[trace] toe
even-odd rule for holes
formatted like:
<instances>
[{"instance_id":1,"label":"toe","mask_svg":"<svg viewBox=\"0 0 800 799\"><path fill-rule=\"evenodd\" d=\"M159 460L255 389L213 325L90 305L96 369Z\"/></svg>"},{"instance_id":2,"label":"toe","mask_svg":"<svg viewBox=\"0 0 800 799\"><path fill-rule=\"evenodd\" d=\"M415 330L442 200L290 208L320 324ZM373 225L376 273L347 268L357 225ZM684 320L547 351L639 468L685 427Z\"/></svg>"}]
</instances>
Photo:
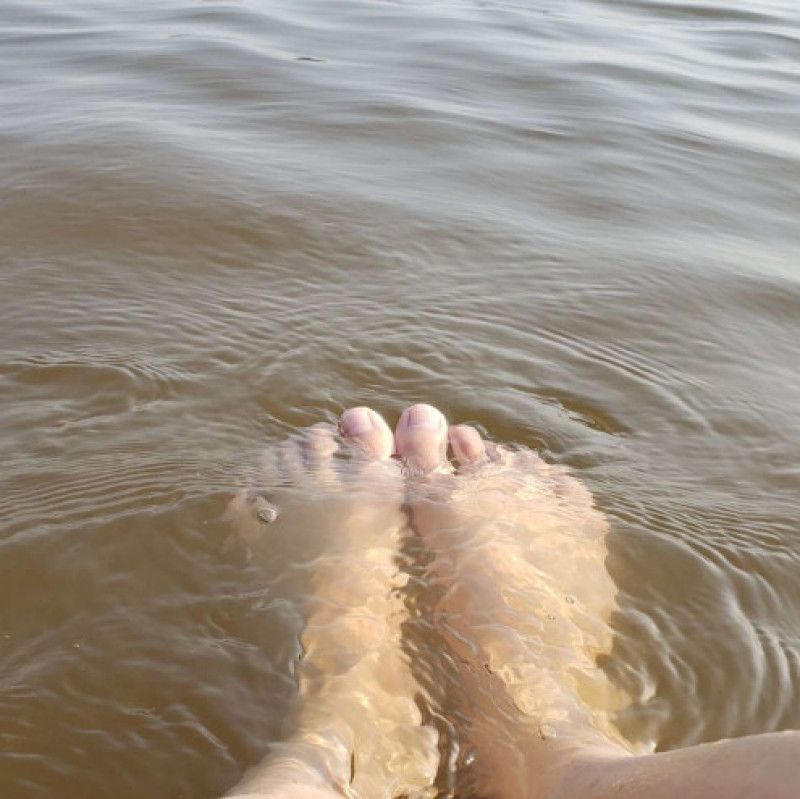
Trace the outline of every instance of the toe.
<instances>
[{"instance_id":1,"label":"toe","mask_svg":"<svg viewBox=\"0 0 800 799\"><path fill-rule=\"evenodd\" d=\"M304 458L309 474L321 485L332 486L335 479L334 456L338 448L335 433L335 427L327 423L318 423L307 430L303 440Z\"/></svg>"},{"instance_id":2,"label":"toe","mask_svg":"<svg viewBox=\"0 0 800 799\"><path fill-rule=\"evenodd\" d=\"M394 450L394 439L390 428L380 414L367 407L356 407L346 410L342 415L340 421L340 431L345 441L358 449L371 459L384 460L390 458Z\"/></svg>"},{"instance_id":3,"label":"toe","mask_svg":"<svg viewBox=\"0 0 800 799\"><path fill-rule=\"evenodd\" d=\"M450 428L448 432L448 438L455 459L458 466L463 467L479 464L488 458L485 445L480 435L476 429L467 425L458 425Z\"/></svg>"},{"instance_id":4,"label":"toe","mask_svg":"<svg viewBox=\"0 0 800 799\"><path fill-rule=\"evenodd\" d=\"M309 428L303 441L305 456L309 466L314 467L330 458L337 450L334 427L326 423L318 423Z\"/></svg>"},{"instance_id":5,"label":"toe","mask_svg":"<svg viewBox=\"0 0 800 799\"><path fill-rule=\"evenodd\" d=\"M307 481L307 469L305 459L304 446L298 434L276 446L276 458L277 472L281 478L280 482L286 485L303 486Z\"/></svg>"},{"instance_id":6,"label":"toe","mask_svg":"<svg viewBox=\"0 0 800 799\"><path fill-rule=\"evenodd\" d=\"M395 440L398 453L412 470L424 473L430 472L446 461L447 433L447 422L441 412L428 404L416 404L405 410L401 416L395 432Z\"/></svg>"}]
</instances>

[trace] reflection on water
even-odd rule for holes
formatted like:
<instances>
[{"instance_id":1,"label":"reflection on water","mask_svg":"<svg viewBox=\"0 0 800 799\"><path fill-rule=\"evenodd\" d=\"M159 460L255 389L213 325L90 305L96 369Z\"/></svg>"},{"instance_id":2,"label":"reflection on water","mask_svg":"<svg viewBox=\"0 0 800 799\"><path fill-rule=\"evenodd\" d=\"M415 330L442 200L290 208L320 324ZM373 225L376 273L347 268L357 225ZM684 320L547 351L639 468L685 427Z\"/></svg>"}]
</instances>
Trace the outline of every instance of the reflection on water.
<instances>
[{"instance_id":1,"label":"reflection on water","mask_svg":"<svg viewBox=\"0 0 800 799\"><path fill-rule=\"evenodd\" d=\"M790 2L567 2L309 2L51 4L3 0L0 37L1 261L0 370L2 469L0 561L2 716L0 791L4 797L210 797L222 793L279 738L294 695L300 621L259 567L231 543L223 515L238 478L265 445L353 404L371 403L392 421L407 403L420 398L576 472L610 520L608 567L618 589L613 644L600 664L631 703L616 721L627 738L668 748L724 736L796 727L800 595L797 590L800 290L797 260L800 14ZM415 580L433 579L413 541L400 544Z\"/></svg>"}]
</instances>

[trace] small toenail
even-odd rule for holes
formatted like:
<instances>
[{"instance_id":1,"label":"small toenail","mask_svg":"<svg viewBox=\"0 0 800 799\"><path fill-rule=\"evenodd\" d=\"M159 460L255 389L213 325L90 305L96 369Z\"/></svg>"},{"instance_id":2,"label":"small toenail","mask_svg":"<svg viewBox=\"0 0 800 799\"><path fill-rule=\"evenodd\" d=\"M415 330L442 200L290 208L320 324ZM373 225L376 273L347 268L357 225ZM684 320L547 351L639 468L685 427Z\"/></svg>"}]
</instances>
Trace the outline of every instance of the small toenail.
<instances>
[{"instance_id":1,"label":"small toenail","mask_svg":"<svg viewBox=\"0 0 800 799\"><path fill-rule=\"evenodd\" d=\"M373 424L371 416L368 409L363 407L359 407L345 411L341 419L342 433L346 436L353 436L362 435L369 432L373 429Z\"/></svg>"},{"instance_id":2,"label":"small toenail","mask_svg":"<svg viewBox=\"0 0 800 799\"><path fill-rule=\"evenodd\" d=\"M486 453L484 445L479 433L474 429L465 425L461 425L450 428L449 433L449 441L456 459L466 464L476 461L484 457Z\"/></svg>"},{"instance_id":3,"label":"small toenail","mask_svg":"<svg viewBox=\"0 0 800 799\"><path fill-rule=\"evenodd\" d=\"M441 429L441 414L434 408L428 405L423 404L419 404L408 409L406 420L408 428L418 429L437 430Z\"/></svg>"}]
</instances>

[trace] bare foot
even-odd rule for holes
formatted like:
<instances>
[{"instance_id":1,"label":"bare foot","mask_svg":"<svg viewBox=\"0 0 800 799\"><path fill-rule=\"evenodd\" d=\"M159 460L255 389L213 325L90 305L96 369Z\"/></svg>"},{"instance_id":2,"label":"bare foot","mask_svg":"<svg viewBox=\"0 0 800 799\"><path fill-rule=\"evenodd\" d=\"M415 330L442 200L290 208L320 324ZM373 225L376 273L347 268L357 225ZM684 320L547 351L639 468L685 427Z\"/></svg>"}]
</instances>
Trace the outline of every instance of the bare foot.
<instances>
[{"instance_id":1,"label":"bare foot","mask_svg":"<svg viewBox=\"0 0 800 799\"><path fill-rule=\"evenodd\" d=\"M580 483L527 451L513 452L487 446L472 427L448 427L443 415L430 406L418 405L404 412L395 434L397 451L422 477L408 487L413 527L435 554L434 570L449 587L437 611L439 628L461 668L460 679L470 700L462 715L468 720L465 733L475 750L476 788L486 796L544 797L575 753L588 748L626 754L607 715L616 697L594 659L611 645L611 632L605 620L614 605L615 588L604 566L606 520L592 505L591 495ZM443 460L448 437L456 459L456 472Z\"/></svg>"},{"instance_id":2,"label":"bare foot","mask_svg":"<svg viewBox=\"0 0 800 799\"><path fill-rule=\"evenodd\" d=\"M295 797L347 796L368 799L428 795L438 764L437 735L432 727L424 726L414 699L417 690L399 644L404 608L396 589L404 582L396 562L399 538L407 523L400 510L404 486L399 464L389 459L394 449L392 433L380 415L365 407L345 411L339 427L348 457L341 459L334 430L322 425L266 454L257 482L233 501L231 513L254 551L274 561L278 555L275 541L295 536L290 556L282 555L275 578L282 597L295 596L306 624L300 637L304 655L295 668L299 695L285 726L285 737L259 766L253 768L228 796Z\"/></svg>"}]
</instances>

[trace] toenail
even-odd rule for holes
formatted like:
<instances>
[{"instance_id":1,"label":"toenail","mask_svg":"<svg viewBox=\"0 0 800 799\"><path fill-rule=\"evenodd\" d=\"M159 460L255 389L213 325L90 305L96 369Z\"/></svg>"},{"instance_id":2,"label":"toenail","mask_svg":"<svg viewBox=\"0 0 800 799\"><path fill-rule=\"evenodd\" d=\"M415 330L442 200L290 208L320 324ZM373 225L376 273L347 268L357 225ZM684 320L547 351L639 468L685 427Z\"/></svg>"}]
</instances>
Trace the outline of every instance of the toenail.
<instances>
[{"instance_id":1,"label":"toenail","mask_svg":"<svg viewBox=\"0 0 800 799\"><path fill-rule=\"evenodd\" d=\"M440 412L431 406L423 404L419 404L408 409L406 419L407 427L411 429L418 429L437 430L441 429L442 423L442 417Z\"/></svg>"},{"instance_id":2,"label":"toenail","mask_svg":"<svg viewBox=\"0 0 800 799\"><path fill-rule=\"evenodd\" d=\"M341 422L342 433L347 436L355 436L364 434L370 432L373 428L373 422L368 409L363 407L357 407L344 412Z\"/></svg>"},{"instance_id":3,"label":"toenail","mask_svg":"<svg viewBox=\"0 0 800 799\"><path fill-rule=\"evenodd\" d=\"M465 425L461 425L450 428L449 433L449 441L456 459L463 462L473 462L480 459L486 455L485 447L479 433L474 429Z\"/></svg>"}]
</instances>

